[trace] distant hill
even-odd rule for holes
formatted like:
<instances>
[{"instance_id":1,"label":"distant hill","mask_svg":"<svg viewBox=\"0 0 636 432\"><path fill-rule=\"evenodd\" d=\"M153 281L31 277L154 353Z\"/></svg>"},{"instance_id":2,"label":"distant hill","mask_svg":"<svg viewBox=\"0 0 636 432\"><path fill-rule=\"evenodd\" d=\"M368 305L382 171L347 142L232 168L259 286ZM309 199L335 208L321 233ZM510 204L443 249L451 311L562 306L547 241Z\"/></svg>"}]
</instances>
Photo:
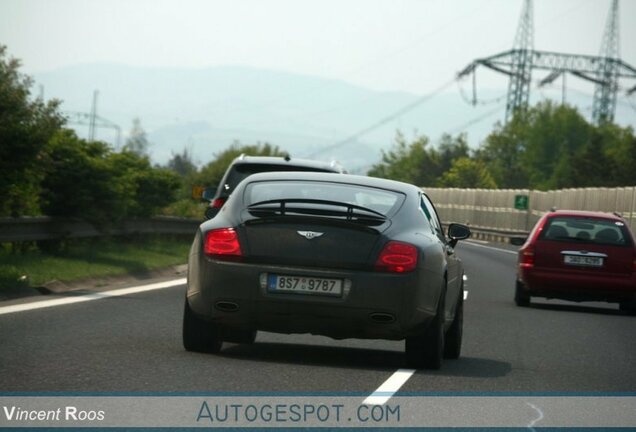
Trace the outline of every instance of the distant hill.
<instances>
[{"instance_id":1,"label":"distant hill","mask_svg":"<svg viewBox=\"0 0 636 432\"><path fill-rule=\"evenodd\" d=\"M173 154L189 148L196 162L205 163L236 140L246 144L269 142L299 158L314 154L317 159L338 159L350 170L364 172L381 158L381 149L389 149L398 129L408 137L425 134L435 143L444 132L456 134L466 124L470 144L476 147L491 130L494 122L503 118L503 109L488 116L496 105L472 107L465 102L457 89L453 88L380 127L344 144L323 152L321 150L347 138L387 117L422 96L400 92L377 92L341 81L245 67L219 67L200 69L144 68L112 64L92 64L70 67L33 75L37 85L41 85L46 99L57 98L63 100L62 111L90 113L94 89L98 91L97 114L119 125L122 131L121 145L132 125L132 119L138 116L151 144L150 152L154 162L164 164ZM97 138L115 144L116 138L112 129L98 129ZM82 137L87 135L88 125L72 125ZM488 99L503 96L500 92L479 92Z\"/></svg>"}]
</instances>

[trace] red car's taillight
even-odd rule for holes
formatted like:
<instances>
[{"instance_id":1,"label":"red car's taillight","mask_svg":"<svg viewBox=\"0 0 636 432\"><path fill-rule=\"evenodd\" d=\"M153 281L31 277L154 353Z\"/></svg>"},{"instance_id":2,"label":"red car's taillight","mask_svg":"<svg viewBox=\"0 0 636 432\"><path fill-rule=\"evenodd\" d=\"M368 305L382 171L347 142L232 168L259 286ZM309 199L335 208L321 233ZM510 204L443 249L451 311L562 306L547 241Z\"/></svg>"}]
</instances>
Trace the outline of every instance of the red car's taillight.
<instances>
[{"instance_id":1,"label":"red car's taillight","mask_svg":"<svg viewBox=\"0 0 636 432\"><path fill-rule=\"evenodd\" d=\"M530 246L524 249L520 250L519 255L519 266L522 268L533 268L535 261L534 248Z\"/></svg>"},{"instance_id":2,"label":"red car's taillight","mask_svg":"<svg viewBox=\"0 0 636 432\"><path fill-rule=\"evenodd\" d=\"M417 266L418 254L417 248L410 244L394 241L390 241L385 245L378 258L375 265L375 269L379 271L398 273L401 273L413 271Z\"/></svg>"},{"instance_id":3,"label":"red car's taillight","mask_svg":"<svg viewBox=\"0 0 636 432\"><path fill-rule=\"evenodd\" d=\"M237 233L233 228L223 228L210 231L206 233L204 245L204 253L209 256L242 256L242 253Z\"/></svg>"},{"instance_id":4,"label":"red car's taillight","mask_svg":"<svg viewBox=\"0 0 636 432\"><path fill-rule=\"evenodd\" d=\"M213 201L212 202L210 206L213 208L222 208L226 201L226 198L218 198Z\"/></svg>"}]
</instances>

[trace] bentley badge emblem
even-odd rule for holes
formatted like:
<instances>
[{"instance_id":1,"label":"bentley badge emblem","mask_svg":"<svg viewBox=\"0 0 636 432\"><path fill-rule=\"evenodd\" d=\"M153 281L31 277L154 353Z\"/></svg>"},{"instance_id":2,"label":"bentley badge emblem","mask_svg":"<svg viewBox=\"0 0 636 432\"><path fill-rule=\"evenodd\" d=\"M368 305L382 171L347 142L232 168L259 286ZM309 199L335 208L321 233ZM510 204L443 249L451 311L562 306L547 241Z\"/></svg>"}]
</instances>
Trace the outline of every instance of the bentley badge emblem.
<instances>
[{"instance_id":1,"label":"bentley badge emblem","mask_svg":"<svg viewBox=\"0 0 636 432\"><path fill-rule=\"evenodd\" d=\"M298 234L304 237L309 240L322 236L325 233L320 232L306 231L297 231Z\"/></svg>"}]
</instances>

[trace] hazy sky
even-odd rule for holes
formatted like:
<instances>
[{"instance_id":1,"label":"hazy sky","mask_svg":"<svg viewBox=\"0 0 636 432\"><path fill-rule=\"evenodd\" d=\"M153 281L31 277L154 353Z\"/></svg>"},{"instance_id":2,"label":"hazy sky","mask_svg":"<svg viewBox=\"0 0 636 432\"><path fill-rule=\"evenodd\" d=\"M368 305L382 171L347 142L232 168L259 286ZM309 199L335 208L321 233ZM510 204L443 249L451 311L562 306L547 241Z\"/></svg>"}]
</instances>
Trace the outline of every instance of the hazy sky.
<instances>
[{"instance_id":1,"label":"hazy sky","mask_svg":"<svg viewBox=\"0 0 636 432\"><path fill-rule=\"evenodd\" d=\"M418 94L425 94L451 79L461 69L477 57L484 57L512 48L523 0L152 0L0 0L0 44L7 45L9 54L22 60L24 73L37 73L80 63L113 62L135 65L201 68L219 65L245 65L339 79L374 89L407 91ZM539 50L596 55L599 51L611 0L534 0L535 48ZM636 66L636 0L620 0L621 55L624 61ZM507 87L507 81L502 75L484 76L490 87ZM573 87L579 85L573 77L567 84Z\"/></svg>"}]
</instances>

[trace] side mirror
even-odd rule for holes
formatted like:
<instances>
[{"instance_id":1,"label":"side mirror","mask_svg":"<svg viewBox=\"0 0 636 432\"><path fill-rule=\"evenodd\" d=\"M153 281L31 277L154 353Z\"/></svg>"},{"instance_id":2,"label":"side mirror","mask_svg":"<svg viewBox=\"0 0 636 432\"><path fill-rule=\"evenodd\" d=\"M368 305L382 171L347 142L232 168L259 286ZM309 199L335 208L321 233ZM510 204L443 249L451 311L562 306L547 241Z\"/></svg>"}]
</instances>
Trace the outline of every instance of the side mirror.
<instances>
[{"instance_id":1,"label":"side mirror","mask_svg":"<svg viewBox=\"0 0 636 432\"><path fill-rule=\"evenodd\" d=\"M216 188L214 187L209 187L204 190L201 199L203 201L211 202L213 199L216 193Z\"/></svg>"},{"instance_id":2,"label":"side mirror","mask_svg":"<svg viewBox=\"0 0 636 432\"><path fill-rule=\"evenodd\" d=\"M451 246L455 246L459 240L463 240L469 238L471 234L470 228L466 225L455 223L451 223L448 228L448 237L450 238L450 242Z\"/></svg>"}]
</instances>

